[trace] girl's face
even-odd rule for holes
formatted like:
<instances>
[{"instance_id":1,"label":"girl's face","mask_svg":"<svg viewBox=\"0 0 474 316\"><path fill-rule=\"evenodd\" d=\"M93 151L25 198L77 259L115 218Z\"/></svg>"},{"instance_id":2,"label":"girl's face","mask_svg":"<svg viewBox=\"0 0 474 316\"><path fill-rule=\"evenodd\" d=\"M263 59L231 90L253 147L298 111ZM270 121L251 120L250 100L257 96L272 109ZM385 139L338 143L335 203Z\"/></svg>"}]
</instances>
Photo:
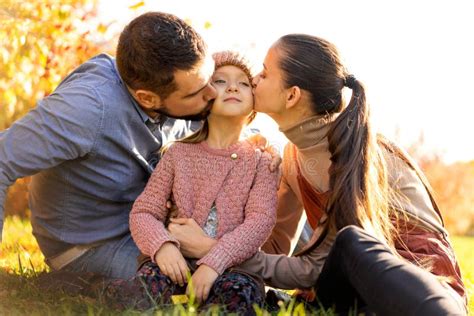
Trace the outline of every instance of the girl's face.
<instances>
[{"instance_id":1,"label":"girl's face","mask_svg":"<svg viewBox=\"0 0 474 316\"><path fill-rule=\"evenodd\" d=\"M211 110L211 115L216 115L232 117L238 117L236 116L247 117L253 111L253 97L251 84L247 76L239 67L228 65L217 68L213 75L211 83L217 92L217 97L215 98L213 106Z\"/></svg>"},{"instance_id":2,"label":"girl's face","mask_svg":"<svg viewBox=\"0 0 474 316\"><path fill-rule=\"evenodd\" d=\"M286 98L283 79L283 73L279 66L279 62L281 57L279 50L272 46L268 51L263 64L263 69L253 80L254 87L255 107L255 111L271 114L272 113L281 113L285 108L285 96Z\"/></svg>"}]
</instances>

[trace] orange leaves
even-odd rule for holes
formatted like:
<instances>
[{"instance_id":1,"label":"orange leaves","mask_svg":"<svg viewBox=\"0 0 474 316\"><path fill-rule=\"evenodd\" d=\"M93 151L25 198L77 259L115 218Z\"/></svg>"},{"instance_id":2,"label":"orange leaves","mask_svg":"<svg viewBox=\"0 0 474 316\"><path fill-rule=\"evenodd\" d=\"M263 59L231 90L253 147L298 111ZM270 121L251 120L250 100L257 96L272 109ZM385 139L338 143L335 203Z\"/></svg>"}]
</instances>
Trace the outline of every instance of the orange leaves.
<instances>
[{"instance_id":1,"label":"orange leaves","mask_svg":"<svg viewBox=\"0 0 474 316\"><path fill-rule=\"evenodd\" d=\"M101 51L101 47L96 42L107 29L107 25L100 24L95 20L94 1L86 0L38 0L26 1L4 0L0 9L2 16L0 24L0 98L4 104L0 107L0 130L7 128L12 122L22 116L35 105L39 98L50 93L59 83L62 78L75 67Z\"/></svg>"},{"instance_id":2,"label":"orange leaves","mask_svg":"<svg viewBox=\"0 0 474 316\"><path fill-rule=\"evenodd\" d=\"M446 165L435 160L426 163L422 166L436 194L437 201L439 201L440 206L448 231L453 234L464 234L468 233L472 234L474 230L474 160L470 163L464 163L460 162L450 165Z\"/></svg>"}]
</instances>

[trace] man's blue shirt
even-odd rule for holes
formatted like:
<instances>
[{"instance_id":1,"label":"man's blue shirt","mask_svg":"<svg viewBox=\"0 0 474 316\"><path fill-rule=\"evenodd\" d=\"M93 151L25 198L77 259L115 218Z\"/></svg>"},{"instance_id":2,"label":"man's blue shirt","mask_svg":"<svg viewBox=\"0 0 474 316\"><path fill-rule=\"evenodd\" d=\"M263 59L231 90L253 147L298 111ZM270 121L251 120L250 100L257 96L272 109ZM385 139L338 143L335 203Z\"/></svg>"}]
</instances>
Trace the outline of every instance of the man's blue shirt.
<instances>
[{"instance_id":1,"label":"man's blue shirt","mask_svg":"<svg viewBox=\"0 0 474 316\"><path fill-rule=\"evenodd\" d=\"M146 115L131 96L119 75L113 57L103 54L95 57L83 64L62 81L53 93L39 102L35 108L5 131L0 132L0 232L3 226L4 204L7 188L18 178L33 175L29 191L30 206L32 215L33 231L45 256L50 257L61 251L70 244L88 244L123 235L129 231L128 218L133 202L142 191L154 166L159 158L156 153L164 142L184 136L194 127L187 121L162 118L155 122Z\"/></svg>"}]
</instances>

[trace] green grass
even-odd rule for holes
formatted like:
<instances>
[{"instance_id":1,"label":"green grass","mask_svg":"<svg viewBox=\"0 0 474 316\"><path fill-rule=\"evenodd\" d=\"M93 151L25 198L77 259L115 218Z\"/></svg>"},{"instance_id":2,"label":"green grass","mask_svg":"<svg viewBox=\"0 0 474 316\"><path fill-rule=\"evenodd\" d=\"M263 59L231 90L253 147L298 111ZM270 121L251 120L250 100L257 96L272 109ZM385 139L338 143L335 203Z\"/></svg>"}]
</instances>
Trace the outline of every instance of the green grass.
<instances>
[{"instance_id":1,"label":"green grass","mask_svg":"<svg viewBox=\"0 0 474 316\"><path fill-rule=\"evenodd\" d=\"M98 300L82 296L72 297L64 294L41 291L31 282L31 278L41 273L49 270L33 236L30 221L15 217L6 217L2 243L0 247L0 315L111 315L197 315L196 306L190 305L185 307L179 304L165 310L156 308L143 312L128 310L120 312L107 308ZM287 306L283 306L278 315L306 315L302 304L291 304ZM207 315L218 315L222 309L210 310ZM271 315L266 310L258 310L256 315ZM335 315L330 311L319 311L318 315Z\"/></svg>"},{"instance_id":2,"label":"green grass","mask_svg":"<svg viewBox=\"0 0 474 316\"><path fill-rule=\"evenodd\" d=\"M16 217L6 218L3 236L3 241L0 248L0 315L115 315L196 315L194 306L186 307L179 305L167 310L152 310L142 313L131 310L127 310L119 313L115 310L108 309L98 301L87 297L80 296L72 297L62 294L41 291L30 282L31 277L43 272L48 271L48 267L44 264L44 258L40 252L31 232L31 226L28 220L23 220ZM474 313L474 255L474 237L451 237L452 241L468 291L470 304L469 308L470 314ZM279 312L273 314L284 315L303 315L308 312L304 310L303 305L283 306ZM327 312L321 311L319 315L334 315L331 311ZM258 312L258 315L270 315L264 310ZM210 315L217 315L218 311L208 313Z\"/></svg>"},{"instance_id":3,"label":"green grass","mask_svg":"<svg viewBox=\"0 0 474 316\"><path fill-rule=\"evenodd\" d=\"M460 236L450 237L461 269L462 276L467 289L469 305L468 306L469 314L474 315L474 237Z\"/></svg>"}]
</instances>

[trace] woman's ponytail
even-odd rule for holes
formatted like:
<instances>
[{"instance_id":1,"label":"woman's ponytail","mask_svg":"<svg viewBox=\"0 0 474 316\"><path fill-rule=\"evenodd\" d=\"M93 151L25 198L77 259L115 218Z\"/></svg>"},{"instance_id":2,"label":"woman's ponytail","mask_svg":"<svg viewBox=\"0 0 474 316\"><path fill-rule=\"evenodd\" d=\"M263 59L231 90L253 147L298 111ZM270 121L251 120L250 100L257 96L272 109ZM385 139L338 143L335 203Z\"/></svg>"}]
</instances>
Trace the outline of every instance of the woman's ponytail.
<instances>
[{"instance_id":1,"label":"woman's ponytail","mask_svg":"<svg viewBox=\"0 0 474 316\"><path fill-rule=\"evenodd\" d=\"M367 103L364 86L353 75L349 75L344 78L344 85L353 90L349 104L333 123L328 133L329 148L332 164L330 170L330 185L332 192L328 207L331 222L337 230L349 225L356 225L373 232L375 236L386 240L391 244L391 226L388 215L386 169L382 155L376 143L376 138L370 126L370 110Z\"/></svg>"}]
</instances>

